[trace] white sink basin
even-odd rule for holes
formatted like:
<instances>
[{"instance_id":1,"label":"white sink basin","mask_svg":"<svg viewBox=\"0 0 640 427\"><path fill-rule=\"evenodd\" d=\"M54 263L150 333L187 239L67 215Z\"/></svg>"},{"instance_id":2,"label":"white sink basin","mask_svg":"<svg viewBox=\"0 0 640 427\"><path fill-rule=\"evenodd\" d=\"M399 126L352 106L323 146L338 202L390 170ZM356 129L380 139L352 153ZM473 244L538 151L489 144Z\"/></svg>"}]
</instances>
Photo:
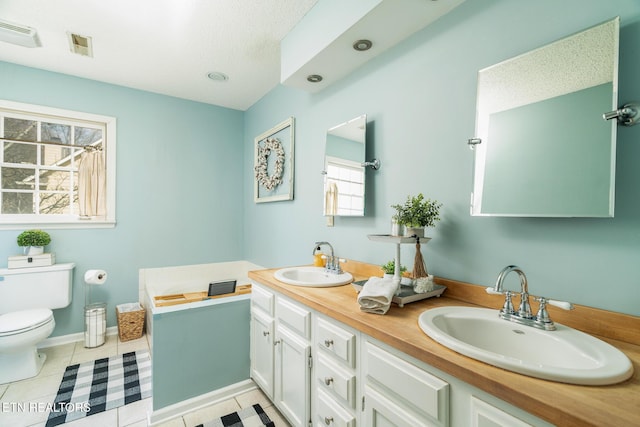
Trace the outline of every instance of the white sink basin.
<instances>
[{"instance_id":1,"label":"white sink basin","mask_svg":"<svg viewBox=\"0 0 640 427\"><path fill-rule=\"evenodd\" d=\"M345 272L338 274L327 273L323 267L316 267L307 266L303 267L294 267L277 270L274 274L275 278L280 281L292 285L310 287L331 287L344 285L353 282L353 276L349 273Z\"/></svg>"},{"instance_id":2,"label":"white sink basin","mask_svg":"<svg viewBox=\"0 0 640 427\"><path fill-rule=\"evenodd\" d=\"M628 379L633 373L633 367L629 359L621 351L599 339L571 328L556 323L557 331L545 331L507 321L499 318L497 310L479 308L454 306L430 309L422 313L419 318L419 327L430 337L441 344L461 354L507 370L539 378L566 383L588 385L604 385L617 383Z\"/></svg>"}]
</instances>

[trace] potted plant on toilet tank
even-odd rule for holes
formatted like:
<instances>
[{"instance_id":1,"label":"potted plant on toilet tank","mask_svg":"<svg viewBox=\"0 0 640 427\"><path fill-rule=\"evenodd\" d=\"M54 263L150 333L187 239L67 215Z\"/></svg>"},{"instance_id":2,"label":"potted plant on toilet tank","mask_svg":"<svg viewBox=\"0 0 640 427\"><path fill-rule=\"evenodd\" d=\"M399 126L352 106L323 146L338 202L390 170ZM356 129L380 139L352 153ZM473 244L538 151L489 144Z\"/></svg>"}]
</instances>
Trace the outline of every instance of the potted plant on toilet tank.
<instances>
[{"instance_id":1,"label":"potted plant on toilet tank","mask_svg":"<svg viewBox=\"0 0 640 427\"><path fill-rule=\"evenodd\" d=\"M50 236L47 232L40 230L26 230L20 234L17 238L17 242L18 246L24 247L24 251L25 255L38 255L44 253L44 246L48 245L51 240Z\"/></svg>"},{"instance_id":2,"label":"potted plant on toilet tank","mask_svg":"<svg viewBox=\"0 0 640 427\"><path fill-rule=\"evenodd\" d=\"M405 227L404 236L411 236L415 235L419 237L424 237L424 233L425 227L430 227L434 226L436 222L440 220L439 214L442 204L435 200L426 199L421 192L416 196L408 196L404 204L398 204L390 206L396 210L396 214L393 215L393 219L400 225Z\"/></svg>"}]
</instances>

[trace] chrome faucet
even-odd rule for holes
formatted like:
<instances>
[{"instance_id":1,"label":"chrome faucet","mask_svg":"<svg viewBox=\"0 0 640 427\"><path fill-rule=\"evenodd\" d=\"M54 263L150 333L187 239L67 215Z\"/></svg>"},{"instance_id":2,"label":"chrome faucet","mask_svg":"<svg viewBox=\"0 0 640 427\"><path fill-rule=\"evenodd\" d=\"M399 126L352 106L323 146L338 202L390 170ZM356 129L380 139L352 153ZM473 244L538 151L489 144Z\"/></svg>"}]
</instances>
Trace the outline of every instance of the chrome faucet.
<instances>
[{"instance_id":1,"label":"chrome faucet","mask_svg":"<svg viewBox=\"0 0 640 427\"><path fill-rule=\"evenodd\" d=\"M543 297L533 298L540 303L539 309L535 317L532 313L529 301L528 284L526 276L520 268L514 265L511 265L504 268L499 274L495 286L486 289L487 293L505 295L505 301L503 306L498 315L503 319L524 325L546 330L555 330L556 328L550 318L546 308L547 303L567 310L573 309L573 305L567 302L551 300ZM511 299L513 292L508 290L503 291L505 277L512 272L516 272L520 278L521 288L520 294L521 298L519 309L515 312Z\"/></svg>"},{"instance_id":2,"label":"chrome faucet","mask_svg":"<svg viewBox=\"0 0 640 427\"><path fill-rule=\"evenodd\" d=\"M528 284L526 276L520 268L514 265L511 265L506 267L499 273L494 290L499 293L503 293L503 283L506 276L511 272L516 272L520 278L521 286L521 299L520 306L517 313L520 317L527 319L532 318L531 308L529 303ZM509 306L508 314L512 315L515 314L513 307L510 301L510 294L505 306ZM503 307L505 310L507 307Z\"/></svg>"},{"instance_id":3,"label":"chrome faucet","mask_svg":"<svg viewBox=\"0 0 640 427\"><path fill-rule=\"evenodd\" d=\"M334 255L334 250L332 246L329 242L323 241L318 241L320 242L315 242L314 251L321 246L324 245L328 246L330 250L330 255L326 256L325 270L327 273L338 274L342 273L340 265L340 259Z\"/></svg>"}]
</instances>

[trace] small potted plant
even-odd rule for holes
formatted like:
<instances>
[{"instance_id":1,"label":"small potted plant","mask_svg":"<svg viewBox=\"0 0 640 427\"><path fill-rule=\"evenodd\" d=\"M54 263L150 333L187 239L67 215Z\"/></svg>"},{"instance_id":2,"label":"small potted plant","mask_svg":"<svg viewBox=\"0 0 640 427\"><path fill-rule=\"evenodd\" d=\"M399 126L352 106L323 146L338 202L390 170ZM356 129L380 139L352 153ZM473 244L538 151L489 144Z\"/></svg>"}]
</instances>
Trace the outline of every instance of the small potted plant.
<instances>
[{"instance_id":1,"label":"small potted plant","mask_svg":"<svg viewBox=\"0 0 640 427\"><path fill-rule=\"evenodd\" d=\"M47 232L40 230L26 230L20 234L17 238L17 242L18 246L24 247L25 255L38 255L44 253L44 246L48 245L51 240L50 236Z\"/></svg>"},{"instance_id":2,"label":"small potted plant","mask_svg":"<svg viewBox=\"0 0 640 427\"><path fill-rule=\"evenodd\" d=\"M440 220L439 214L442 204L435 200L425 199L423 194L421 193L416 196L408 196L406 201L403 205L398 204L390 206L396 210L396 214L392 218L400 225L404 225L405 229L404 236L410 236L415 235L419 237L424 237L424 228L434 226L436 222Z\"/></svg>"},{"instance_id":3,"label":"small potted plant","mask_svg":"<svg viewBox=\"0 0 640 427\"><path fill-rule=\"evenodd\" d=\"M381 269L382 269L384 273L384 277L388 278L392 278L394 276L395 270L395 261L391 260L386 263L387 264L381 265ZM408 270L407 269L407 268L401 264L400 269L400 273L401 275Z\"/></svg>"}]
</instances>

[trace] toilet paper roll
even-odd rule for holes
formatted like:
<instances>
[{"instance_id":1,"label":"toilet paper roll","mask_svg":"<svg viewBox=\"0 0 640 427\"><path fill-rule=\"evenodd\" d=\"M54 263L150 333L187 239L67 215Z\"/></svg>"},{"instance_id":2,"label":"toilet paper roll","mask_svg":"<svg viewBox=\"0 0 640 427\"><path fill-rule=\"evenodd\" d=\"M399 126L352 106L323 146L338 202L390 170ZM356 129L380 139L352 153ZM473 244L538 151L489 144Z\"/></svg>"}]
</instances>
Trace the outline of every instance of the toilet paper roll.
<instances>
[{"instance_id":1,"label":"toilet paper roll","mask_svg":"<svg viewBox=\"0 0 640 427\"><path fill-rule=\"evenodd\" d=\"M84 276L84 280L86 284L101 285L105 283L107 278L107 273L103 270L92 269L86 271Z\"/></svg>"}]
</instances>

